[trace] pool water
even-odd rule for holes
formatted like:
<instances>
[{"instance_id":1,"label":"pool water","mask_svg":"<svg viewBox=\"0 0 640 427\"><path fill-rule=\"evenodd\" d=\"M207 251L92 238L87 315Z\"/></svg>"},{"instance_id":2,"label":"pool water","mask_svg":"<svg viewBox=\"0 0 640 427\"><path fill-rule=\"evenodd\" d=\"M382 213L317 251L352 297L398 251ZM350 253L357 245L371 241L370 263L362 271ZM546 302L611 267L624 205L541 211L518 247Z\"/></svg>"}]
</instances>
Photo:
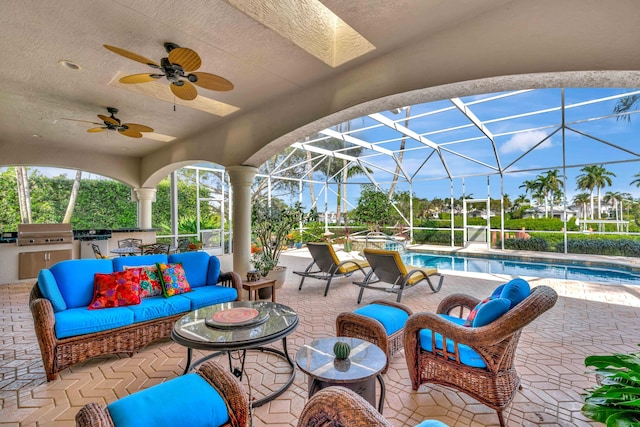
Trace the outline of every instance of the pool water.
<instances>
[{"instance_id":1,"label":"pool water","mask_svg":"<svg viewBox=\"0 0 640 427\"><path fill-rule=\"evenodd\" d=\"M441 270L451 270L465 272L500 274L515 276L527 276L543 278L551 278L584 281L611 284L619 284L640 285L640 275L627 271L608 266L598 267L575 264L547 263L540 261L531 262L506 259L433 254L410 252L405 252L402 256L404 263L421 267L437 268Z\"/></svg>"}]
</instances>

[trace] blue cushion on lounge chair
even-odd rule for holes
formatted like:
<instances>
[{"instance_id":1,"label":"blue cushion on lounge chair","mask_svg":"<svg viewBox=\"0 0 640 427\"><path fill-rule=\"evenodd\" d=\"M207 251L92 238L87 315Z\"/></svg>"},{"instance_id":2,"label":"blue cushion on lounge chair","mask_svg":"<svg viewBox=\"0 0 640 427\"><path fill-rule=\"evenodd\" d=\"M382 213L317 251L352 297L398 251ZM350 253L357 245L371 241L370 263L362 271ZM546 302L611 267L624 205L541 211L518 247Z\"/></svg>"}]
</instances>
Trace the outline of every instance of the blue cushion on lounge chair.
<instances>
[{"instance_id":1,"label":"blue cushion on lounge chair","mask_svg":"<svg viewBox=\"0 0 640 427\"><path fill-rule=\"evenodd\" d=\"M463 344L458 344L458 346L460 357L460 362L468 366L480 368L486 368L486 365L480 355L468 346ZM420 343L420 347L425 350L431 352L432 350L432 331L428 329L421 329L419 335ZM440 316L459 325L464 324L464 319L457 318L452 316L440 314ZM442 335L437 333L436 336L436 349L443 350L443 340ZM454 341L450 339L447 339L447 351L452 354L454 350Z\"/></svg>"},{"instance_id":2,"label":"blue cushion on lounge chair","mask_svg":"<svg viewBox=\"0 0 640 427\"><path fill-rule=\"evenodd\" d=\"M194 372L165 382L125 397L106 406L116 427L186 426L193 427L217 427L229 421L228 410L225 402L215 388L199 375Z\"/></svg>"},{"instance_id":3,"label":"blue cushion on lounge chair","mask_svg":"<svg viewBox=\"0 0 640 427\"><path fill-rule=\"evenodd\" d=\"M355 313L372 318L380 322L385 328L387 335L391 335L404 327L409 316L408 313L401 309L385 305L377 304L371 304L354 310Z\"/></svg>"}]
</instances>

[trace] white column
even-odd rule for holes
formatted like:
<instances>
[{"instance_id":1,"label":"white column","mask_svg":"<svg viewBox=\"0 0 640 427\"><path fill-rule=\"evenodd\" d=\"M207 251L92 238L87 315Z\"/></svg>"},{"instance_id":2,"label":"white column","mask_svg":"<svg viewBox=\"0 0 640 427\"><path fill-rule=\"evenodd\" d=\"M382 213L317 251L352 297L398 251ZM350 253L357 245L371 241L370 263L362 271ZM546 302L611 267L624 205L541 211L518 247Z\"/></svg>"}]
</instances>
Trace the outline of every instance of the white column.
<instances>
[{"instance_id":1,"label":"white column","mask_svg":"<svg viewBox=\"0 0 640 427\"><path fill-rule=\"evenodd\" d=\"M233 243L233 270L239 274L244 278L250 269L251 243L251 187L258 169L250 166L230 166L225 169L229 176L232 189L232 221Z\"/></svg>"},{"instance_id":2,"label":"white column","mask_svg":"<svg viewBox=\"0 0 640 427\"><path fill-rule=\"evenodd\" d=\"M135 188L134 190L138 205L138 227L142 229L152 229L152 203L155 202L156 188Z\"/></svg>"}]
</instances>

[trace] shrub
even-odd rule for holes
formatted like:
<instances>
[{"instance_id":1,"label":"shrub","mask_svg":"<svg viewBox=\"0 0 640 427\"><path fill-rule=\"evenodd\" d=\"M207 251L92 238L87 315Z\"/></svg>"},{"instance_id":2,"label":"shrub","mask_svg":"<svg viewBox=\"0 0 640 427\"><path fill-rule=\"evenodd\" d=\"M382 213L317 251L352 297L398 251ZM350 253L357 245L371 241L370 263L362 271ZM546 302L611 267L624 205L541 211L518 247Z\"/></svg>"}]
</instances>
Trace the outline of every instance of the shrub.
<instances>
[{"instance_id":1,"label":"shrub","mask_svg":"<svg viewBox=\"0 0 640 427\"><path fill-rule=\"evenodd\" d=\"M543 252L550 251L550 247L546 239L541 238L537 238L533 238L525 239L519 238L509 239L505 239L504 244L505 249L517 250L538 251Z\"/></svg>"},{"instance_id":2,"label":"shrub","mask_svg":"<svg viewBox=\"0 0 640 427\"><path fill-rule=\"evenodd\" d=\"M568 239L567 244L567 253L623 256L632 257L636 257L640 256L640 242L627 239L620 239L616 240L610 239L604 240L592 239L588 240L580 239ZM556 246L556 250L559 252L564 252L564 244L559 242Z\"/></svg>"}]
</instances>

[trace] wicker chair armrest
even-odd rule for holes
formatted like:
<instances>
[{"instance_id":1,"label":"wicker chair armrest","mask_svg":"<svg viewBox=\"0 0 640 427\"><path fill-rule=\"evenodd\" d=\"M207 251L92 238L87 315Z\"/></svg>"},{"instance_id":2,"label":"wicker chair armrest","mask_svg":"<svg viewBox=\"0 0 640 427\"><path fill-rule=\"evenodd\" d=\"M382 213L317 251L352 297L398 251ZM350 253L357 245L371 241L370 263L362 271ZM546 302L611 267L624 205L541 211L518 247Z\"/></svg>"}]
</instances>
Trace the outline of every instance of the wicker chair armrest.
<instances>
[{"instance_id":1,"label":"wicker chair armrest","mask_svg":"<svg viewBox=\"0 0 640 427\"><path fill-rule=\"evenodd\" d=\"M218 283L231 288L235 288L238 296L236 300L241 300L242 294L242 281L241 276L237 273L232 271L230 272L224 272L219 275Z\"/></svg>"},{"instance_id":2,"label":"wicker chair armrest","mask_svg":"<svg viewBox=\"0 0 640 427\"><path fill-rule=\"evenodd\" d=\"M458 317L462 317L462 312L466 309L470 311L482 300L467 294L456 293L448 296L443 299L438 306L436 313L441 314L451 314L455 309L459 309Z\"/></svg>"},{"instance_id":3,"label":"wicker chair armrest","mask_svg":"<svg viewBox=\"0 0 640 427\"><path fill-rule=\"evenodd\" d=\"M395 302L396 301L390 301L379 299L381 300L374 300L369 303L371 304L375 304L384 305L397 308L402 310L405 311L410 317L413 313L413 312L410 308L403 304Z\"/></svg>"},{"instance_id":4,"label":"wicker chair armrest","mask_svg":"<svg viewBox=\"0 0 640 427\"><path fill-rule=\"evenodd\" d=\"M329 425L336 427L391 427L391 424L385 420L383 416L365 400L360 396L351 390L343 387L328 387L316 393L306 404L300 416L298 423L298 427L319 427Z\"/></svg>"},{"instance_id":5,"label":"wicker chair armrest","mask_svg":"<svg viewBox=\"0 0 640 427\"><path fill-rule=\"evenodd\" d=\"M55 363L55 350L58 344L58 340L55 334L55 319L53 306L49 300L45 298L36 298L30 302L29 306L34 322L34 328L41 352L44 367L47 374L47 379L50 381L58 377L53 368Z\"/></svg>"},{"instance_id":6,"label":"wicker chair armrest","mask_svg":"<svg viewBox=\"0 0 640 427\"><path fill-rule=\"evenodd\" d=\"M249 420L249 405L248 396L242 384L226 369L219 364L213 361L208 361L199 366L196 371L200 375L210 383L219 393L225 399L229 412L230 424L234 427L247 427Z\"/></svg>"},{"instance_id":7,"label":"wicker chair armrest","mask_svg":"<svg viewBox=\"0 0 640 427\"><path fill-rule=\"evenodd\" d=\"M75 418L77 427L114 427L112 419L105 405L100 403L88 403L77 413Z\"/></svg>"}]
</instances>

